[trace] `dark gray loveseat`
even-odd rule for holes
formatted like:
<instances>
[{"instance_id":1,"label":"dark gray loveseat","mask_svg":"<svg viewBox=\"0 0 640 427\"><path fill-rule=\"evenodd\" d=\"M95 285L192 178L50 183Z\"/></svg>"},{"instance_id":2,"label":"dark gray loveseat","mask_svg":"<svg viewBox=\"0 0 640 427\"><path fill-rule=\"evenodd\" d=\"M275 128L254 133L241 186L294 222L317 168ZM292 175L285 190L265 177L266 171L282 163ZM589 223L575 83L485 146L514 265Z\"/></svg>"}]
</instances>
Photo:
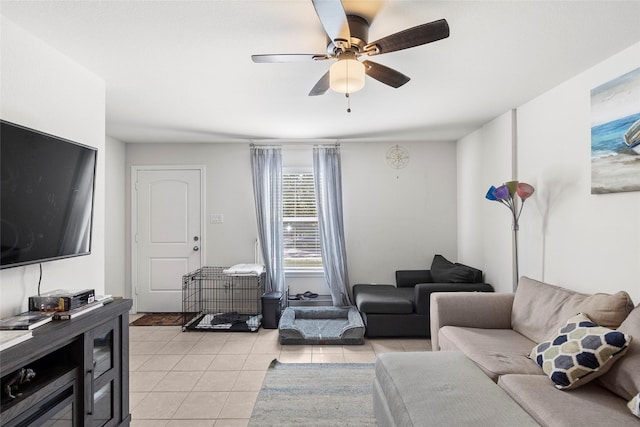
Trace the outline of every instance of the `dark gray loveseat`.
<instances>
[{"instance_id":1,"label":"dark gray loveseat","mask_svg":"<svg viewBox=\"0 0 640 427\"><path fill-rule=\"evenodd\" d=\"M353 288L354 299L365 324L367 337L430 337L430 295L434 292L454 292L458 291L469 292L493 292L493 287L489 284L483 282L483 271L461 264L450 262L440 255L436 255L429 270L396 270L396 285L366 284L356 284Z\"/></svg>"}]
</instances>

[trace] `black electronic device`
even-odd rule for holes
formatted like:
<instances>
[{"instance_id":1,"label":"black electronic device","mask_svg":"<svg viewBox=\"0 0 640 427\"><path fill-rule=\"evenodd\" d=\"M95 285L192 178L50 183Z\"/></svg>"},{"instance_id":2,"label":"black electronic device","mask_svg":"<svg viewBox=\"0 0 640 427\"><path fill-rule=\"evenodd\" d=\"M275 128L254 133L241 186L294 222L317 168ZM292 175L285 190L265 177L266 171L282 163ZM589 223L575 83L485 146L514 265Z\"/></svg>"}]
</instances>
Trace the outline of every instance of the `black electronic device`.
<instances>
[{"instance_id":1,"label":"black electronic device","mask_svg":"<svg viewBox=\"0 0 640 427\"><path fill-rule=\"evenodd\" d=\"M95 301L95 292L93 289L77 290L64 290L59 289L29 297L29 311L69 311Z\"/></svg>"},{"instance_id":2,"label":"black electronic device","mask_svg":"<svg viewBox=\"0 0 640 427\"><path fill-rule=\"evenodd\" d=\"M5 121L0 120L0 173L1 177L0 198L0 243L1 247L0 268L13 267L70 257L90 254L91 246L95 177L97 149Z\"/></svg>"}]
</instances>

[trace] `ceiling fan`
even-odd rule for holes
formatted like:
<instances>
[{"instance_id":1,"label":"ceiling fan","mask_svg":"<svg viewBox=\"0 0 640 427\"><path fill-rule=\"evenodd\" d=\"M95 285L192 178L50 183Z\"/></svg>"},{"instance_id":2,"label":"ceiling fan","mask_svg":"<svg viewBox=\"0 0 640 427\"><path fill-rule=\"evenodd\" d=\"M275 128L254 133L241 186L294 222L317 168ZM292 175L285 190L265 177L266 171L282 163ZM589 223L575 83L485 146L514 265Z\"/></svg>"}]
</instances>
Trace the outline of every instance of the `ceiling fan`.
<instances>
[{"instance_id":1,"label":"ceiling fan","mask_svg":"<svg viewBox=\"0 0 640 427\"><path fill-rule=\"evenodd\" d=\"M334 91L347 94L355 92L363 87L365 74L385 84L395 88L400 87L409 81L409 77L391 68L369 60L359 61L360 57L378 55L414 47L440 40L449 37L449 27L446 20L442 19L413 27L393 34L373 42L368 42L369 24L366 19L356 15L347 15L340 0L311 0L328 37L327 53L317 54L272 54L252 55L252 60L257 63L269 63L332 60L337 60L310 91L309 96L323 95L330 87Z\"/></svg>"}]
</instances>

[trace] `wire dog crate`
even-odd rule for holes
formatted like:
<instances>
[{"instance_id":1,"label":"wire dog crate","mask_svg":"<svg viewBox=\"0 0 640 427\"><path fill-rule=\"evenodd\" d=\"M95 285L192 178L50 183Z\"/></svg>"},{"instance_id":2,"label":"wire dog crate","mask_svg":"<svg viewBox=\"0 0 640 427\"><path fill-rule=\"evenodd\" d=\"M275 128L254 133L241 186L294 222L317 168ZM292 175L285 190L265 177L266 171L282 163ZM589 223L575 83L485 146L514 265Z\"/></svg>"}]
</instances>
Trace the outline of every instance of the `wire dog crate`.
<instances>
[{"instance_id":1,"label":"wire dog crate","mask_svg":"<svg viewBox=\"0 0 640 427\"><path fill-rule=\"evenodd\" d=\"M236 331L253 332L258 330L262 321L261 297L264 291L265 274L255 275L236 275L224 273L225 267L203 267L195 271L183 276L182 291L183 300L182 304L183 324L183 331L189 330L204 331Z\"/></svg>"}]
</instances>

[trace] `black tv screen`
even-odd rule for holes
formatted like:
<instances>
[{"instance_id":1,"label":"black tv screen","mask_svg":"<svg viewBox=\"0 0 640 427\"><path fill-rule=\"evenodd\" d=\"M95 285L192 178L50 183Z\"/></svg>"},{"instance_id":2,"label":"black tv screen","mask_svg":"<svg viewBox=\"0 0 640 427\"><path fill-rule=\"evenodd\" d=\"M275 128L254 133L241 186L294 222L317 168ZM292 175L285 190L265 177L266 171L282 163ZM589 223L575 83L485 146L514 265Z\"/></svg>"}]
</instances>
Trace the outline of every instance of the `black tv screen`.
<instances>
[{"instance_id":1,"label":"black tv screen","mask_svg":"<svg viewBox=\"0 0 640 427\"><path fill-rule=\"evenodd\" d=\"M0 168L1 182L0 191L1 253L0 268L13 267L70 257L90 254L91 248L95 174L97 149L0 120Z\"/></svg>"}]
</instances>

